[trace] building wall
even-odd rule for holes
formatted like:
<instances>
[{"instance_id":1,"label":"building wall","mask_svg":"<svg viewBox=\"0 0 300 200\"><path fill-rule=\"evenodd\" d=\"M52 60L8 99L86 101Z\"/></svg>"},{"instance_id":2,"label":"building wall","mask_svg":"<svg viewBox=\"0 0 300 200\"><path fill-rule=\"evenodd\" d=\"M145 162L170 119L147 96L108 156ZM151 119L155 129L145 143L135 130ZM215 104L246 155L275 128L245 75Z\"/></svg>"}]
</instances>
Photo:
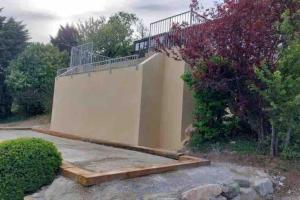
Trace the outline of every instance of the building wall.
<instances>
[{"instance_id":1,"label":"building wall","mask_svg":"<svg viewBox=\"0 0 300 200\"><path fill-rule=\"evenodd\" d=\"M60 77L56 79L55 86L51 125L51 130L87 137L125 143L134 145L138 145L139 120L140 114L142 71L132 67L130 68L114 69L111 74L107 71L103 71Z\"/></svg>"},{"instance_id":2,"label":"building wall","mask_svg":"<svg viewBox=\"0 0 300 200\"><path fill-rule=\"evenodd\" d=\"M164 148L173 150L181 148L182 121L182 117L183 97L184 99L183 93L184 83L181 78L181 76L184 72L185 68L185 63L177 61L171 58L165 57L164 64L164 75L162 89L163 90L162 94L160 128L159 146Z\"/></svg>"},{"instance_id":3,"label":"building wall","mask_svg":"<svg viewBox=\"0 0 300 200\"><path fill-rule=\"evenodd\" d=\"M192 124L193 120L194 104L194 100L191 92L186 84L185 83L183 90L183 95L182 112L182 121L181 140L183 141L186 137L185 132L186 128L190 126Z\"/></svg>"},{"instance_id":4,"label":"building wall","mask_svg":"<svg viewBox=\"0 0 300 200\"><path fill-rule=\"evenodd\" d=\"M140 124L139 145L144 146L155 147L159 147L160 124L161 112L162 107L161 106L162 88L164 73L164 58L163 54L155 54L146 59L141 65L143 70L142 75L143 73L142 89L141 93L142 95L141 99L140 118Z\"/></svg>"},{"instance_id":5,"label":"building wall","mask_svg":"<svg viewBox=\"0 0 300 200\"><path fill-rule=\"evenodd\" d=\"M51 130L87 137L129 144L160 148L171 150L178 150L181 146L181 142L184 138L184 130L191 122L191 113L192 106L191 96L180 77L184 72L186 63L177 61L162 54L157 53L149 57L139 65L138 70L133 67L129 68L114 69L111 74L107 71L93 72L89 74L83 74L61 77L56 79L51 126Z\"/></svg>"}]
</instances>

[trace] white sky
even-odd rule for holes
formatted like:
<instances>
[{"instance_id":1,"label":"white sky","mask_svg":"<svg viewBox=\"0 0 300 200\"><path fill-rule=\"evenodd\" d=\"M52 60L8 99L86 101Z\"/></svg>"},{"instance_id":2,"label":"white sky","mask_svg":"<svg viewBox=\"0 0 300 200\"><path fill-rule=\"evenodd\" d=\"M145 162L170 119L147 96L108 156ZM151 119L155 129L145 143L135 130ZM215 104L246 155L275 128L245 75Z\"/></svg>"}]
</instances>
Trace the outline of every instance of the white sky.
<instances>
[{"instance_id":1,"label":"white sky","mask_svg":"<svg viewBox=\"0 0 300 200\"><path fill-rule=\"evenodd\" d=\"M0 14L9 17L13 17L24 22L27 26L31 37L31 41L45 42L49 42L49 35L55 35L58 29L60 24L64 25L67 23L76 23L80 20L84 20L90 17L105 16L107 17L118 11L122 11L135 13L138 17L142 19L147 26L152 22L181 12L187 11L189 8L190 0L0 0L0 9L2 6L5 10ZM212 7L214 4L214 0L201 0L202 4L206 7Z\"/></svg>"}]
</instances>

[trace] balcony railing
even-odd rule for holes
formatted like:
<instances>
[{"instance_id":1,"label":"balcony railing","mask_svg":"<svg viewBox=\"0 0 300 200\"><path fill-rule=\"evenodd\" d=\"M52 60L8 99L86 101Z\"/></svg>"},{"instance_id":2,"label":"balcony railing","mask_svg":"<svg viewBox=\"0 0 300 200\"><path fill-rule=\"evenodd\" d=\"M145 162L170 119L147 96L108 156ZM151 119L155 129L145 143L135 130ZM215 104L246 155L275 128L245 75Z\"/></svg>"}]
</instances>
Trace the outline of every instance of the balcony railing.
<instances>
[{"instance_id":1,"label":"balcony railing","mask_svg":"<svg viewBox=\"0 0 300 200\"><path fill-rule=\"evenodd\" d=\"M142 52L142 53L150 51L148 50L157 48L157 40L160 40L160 42L167 46L171 46L172 44L169 40L168 36L170 32L175 24L180 25L184 24L187 27L197 24L201 24L201 19L199 19L198 14L192 10L186 12L184 12L167 18L156 21L150 24L150 32L149 37L139 40L134 43L135 52L138 53Z\"/></svg>"},{"instance_id":2,"label":"balcony railing","mask_svg":"<svg viewBox=\"0 0 300 200\"><path fill-rule=\"evenodd\" d=\"M120 57L111 59L107 59L102 61L96 62L87 63L82 65L78 65L76 66L58 70L57 72L57 76L59 77L72 75L77 74L93 72L98 71L102 71L106 70L110 72L114 69L125 68L130 67L134 67L138 68L138 65L141 61L143 59L138 56L140 55L132 55L130 56Z\"/></svg>"}]
</instances>

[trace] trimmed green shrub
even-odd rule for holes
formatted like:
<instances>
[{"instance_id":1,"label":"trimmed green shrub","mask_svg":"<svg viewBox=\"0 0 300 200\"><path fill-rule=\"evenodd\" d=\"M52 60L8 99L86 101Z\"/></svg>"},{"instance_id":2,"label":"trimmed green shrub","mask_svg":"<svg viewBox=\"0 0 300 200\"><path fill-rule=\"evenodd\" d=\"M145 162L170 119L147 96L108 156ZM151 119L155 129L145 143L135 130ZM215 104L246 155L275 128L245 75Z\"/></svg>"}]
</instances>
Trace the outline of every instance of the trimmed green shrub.
<instances>
[{"instance_id":1,"label":"trimmed green shrub","mask_svg":"<svg viewBox=\"0 0 300 200\"><path fill-rule=\"evenodd\" d=\"M50 142L35 138L23 138L0 143L0 200L23 200L24 194L34 192L43 186L51 183L54 179L58 171L62 161L61 155L53 144Z\"/></svg>"}]
</instances>

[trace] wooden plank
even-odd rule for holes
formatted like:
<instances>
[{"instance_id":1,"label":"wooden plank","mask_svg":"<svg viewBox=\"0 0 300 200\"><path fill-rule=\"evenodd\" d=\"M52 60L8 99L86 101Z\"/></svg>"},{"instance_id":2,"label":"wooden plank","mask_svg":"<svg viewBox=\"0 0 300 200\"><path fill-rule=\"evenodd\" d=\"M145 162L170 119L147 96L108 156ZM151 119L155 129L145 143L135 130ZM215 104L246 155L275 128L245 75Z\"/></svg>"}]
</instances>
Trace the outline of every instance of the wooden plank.
<instances>
[{"instance_id":1,"label":"wooden plank","mask_svg":"<svg viewBox=\"0 0 300 200\"><path fill-rule=\"evenodd\" d=\"M173 164L159 165L148 167L146 167L142 169L125 169L116 171L112 171L103 173L95 173L89 176L84 176L80 181L79 179L79 183L85 186L89 186L109 181L127 179L140 177L153 174L158 174L173 171L180 169L183 169L193 167L197 167L202 166L209 165L209 162L202 160L204 161L194 160L187 160L189 161L184 161Z\"/></svg>"},{"instance_id":2,"label":"wooden plank","mask_svg":"<svg viewBox=\"0 0 300 200\"><path fill-rule=\"evenodd\" d=\"M84 177L93 175L93 172L83 169L80 168L72 164L65 161L64 160L60 168L61 172L61 173L63 176L71 179L77 181L81 178L80 177L84 176Z\"/></svg>"}]
</instances>

